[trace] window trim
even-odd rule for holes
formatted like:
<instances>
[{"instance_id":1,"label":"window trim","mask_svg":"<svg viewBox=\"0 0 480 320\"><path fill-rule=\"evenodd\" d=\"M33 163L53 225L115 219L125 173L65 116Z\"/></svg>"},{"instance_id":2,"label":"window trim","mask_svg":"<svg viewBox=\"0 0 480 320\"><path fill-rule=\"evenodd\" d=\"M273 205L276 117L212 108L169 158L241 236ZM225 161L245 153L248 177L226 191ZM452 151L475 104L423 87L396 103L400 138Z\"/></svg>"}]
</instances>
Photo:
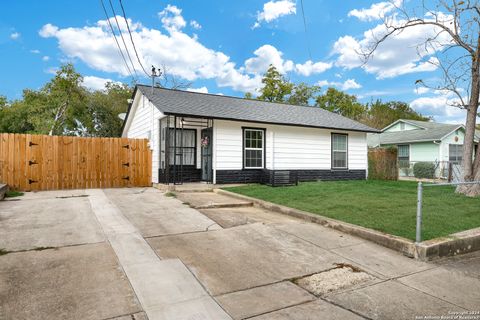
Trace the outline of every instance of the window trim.
<instances>
[{"instance_id":1,"label":"window trim","mask_svg":"<svg viewBox=\"0 0 480 320\"><path fill-rule=\"evenodd\" d=\"M266 129L264 128L248 127L242 127L242 169L245 170L254 170L265 169L266 167ZM262 144L262 167L246 167L245 165L246 161L245 156L246 158L245 136L245 132L248 130L261 131L263 135ZM254 148L252 149L257 149L258 151L258 148Z\"/></svg>"},{"instance_id":2,"label":"window trim","mask_svg":"<svg viewBox=\"0 0 480 320\"><path fill-rule=\"evenodd\" d=\"M399 149L399 148L404 146L408 146L408 161L410 161L410 144L399 144L398 146L397 144L397 149ZM397 159L400 160L400 154L398 151ZM405 158L404 156L403 158Z\"/></svg>"},{"instance_id":3,"label":"window trim","mask_svg":"<svg viewBox=\"0 0 480 320\"><path fill-rule=\"evenodd\" d=\"M460 164L463 162L463 149L464 145L462 144L448 144L448 148L449 160L447 161L452 162L461 163ZM452 161L450 155L450 150L451 146L457 146L454 148L456 148L460 147L461 151L460 152L460 156L461 160L458 160L458 156L457 155L457 160L454 160Z\"/></svg>"},{"instance_id":4,"label":"window trim","mask_svg":"<svg viewBox=\"0 0 480 320\"><path fill-rule=\"evenodd\" d=\"M182 147L184 149L192 149L194 150L193 155L194 160L194 164L181 164L185 167L195 167L196 169L197 163L197 129L183 129L183 131L193 131L194 133L194 146L192 147ZM164 128L166 129L170 129L169 137L174 134L175 130L175 128ZM169 151L168 149L169 157L171 151L170 149L174 149L175 147L169 145ZM181 128L177 128L176 131L178 132L182 130ZM175 165L173 163L173 162L168 164L171 166ZM179 162L178 164L177 162L176 166L180 166ZM176 147L178 148L180 148L180 147Z\"/></svg>"},{"instance_id":5,"label":"window trim","mask_svg":"<svg viewBox=\"0 0 480 320\"><path fill-rule=\"evenodd\" d=\"M408 166L410 165L411 153L411 145L409 144L398 144L397 147L397 161L399 168L407 168L402 166L400 161L404 161L408 162ZM400 153L399 151L400 147L404 147L402 146L407 146L408 148L408 159L405 159L406 157L400 157ZM400 158L404 158L402 159Z\"/></svg>"},{"instance_id":6,"label":"window trim","mask_svg":"<svg viewBox=\"0 0 480 320\"><path fill-rule=\"evenodd\" d=\"M349 170L349 163L348 159L349 153L349 138L348 134L345 133L331 132L331 170L338 170L340 171L345 170ZM346 152L345 150L346 156L346 166L344 167L334 167L334 157L333 142L333 138L335 135L339 135L347 137L346 138ZM336 151L339 152L344 152L342 151Z\"/></svg>"}]
</instances>

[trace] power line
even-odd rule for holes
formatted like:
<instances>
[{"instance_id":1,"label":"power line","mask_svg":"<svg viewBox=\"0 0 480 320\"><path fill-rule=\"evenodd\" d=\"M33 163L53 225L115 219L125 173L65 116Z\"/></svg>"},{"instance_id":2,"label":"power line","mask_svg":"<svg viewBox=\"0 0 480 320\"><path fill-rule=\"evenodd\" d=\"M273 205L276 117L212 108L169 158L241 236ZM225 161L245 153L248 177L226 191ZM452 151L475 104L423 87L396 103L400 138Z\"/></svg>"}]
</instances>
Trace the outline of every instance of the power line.
<instances>
[{"instance_id":1,"label":"power line","mask_svg":"<svg viewBox=\"0 0 480 320\"><path fill-rule=\"evenodd\" d=\"M100 0L100 2L104 11L108 24L109 24L112 35L115 40L116 43L119 51L121 55L128 72L132 78L134 78L132 73L128 64L118 41L115 35L114 30L109 18L107 11L103 2L103 0Z\"/></svg>"},{"instance_id":2,"label":"power line","mask_svg":"<svg viewBox=\"0 0 480 320\"><path fill-rule=\"evenodd\" d=\"M117 26L123 43L125 47L126 52L133 69L136 76L138 78L137 72L135 68L134 64L131 58L128 48L124 39L122 30L121 29L118 21L117 16L115 11L111 0L109 0L110 6L112 10L114 17Z\"/></svg>"},{"instance_id":3,"label":"power line","mask_svg":"<svg viewBox=\"0 0 480 320\"><path fill-rule=\"evenodd\" d=\"M136 48L131 31L129 25L126 15L123 5L122 0L119 0L120 5L122 10L123 16L130 36L131 42L133 46L137 59L140 65L147 77L151 77L150 76L144 67L142 63Z\"/></svg>"},{"instance_id":4,"label":"power line","mask_svg":"<svg viewBox=\"0 0 480 320\"><path fill-rule=\"evenodd\" d=\"M310 48L310 43L307 30L307 26L306 22L305 13L304 9L303 0L300 0L301 5L302 13L303 20L305 33L307 45L307 48L310 60L312 60L313 61Z\"/></svg>"}]
</instances>

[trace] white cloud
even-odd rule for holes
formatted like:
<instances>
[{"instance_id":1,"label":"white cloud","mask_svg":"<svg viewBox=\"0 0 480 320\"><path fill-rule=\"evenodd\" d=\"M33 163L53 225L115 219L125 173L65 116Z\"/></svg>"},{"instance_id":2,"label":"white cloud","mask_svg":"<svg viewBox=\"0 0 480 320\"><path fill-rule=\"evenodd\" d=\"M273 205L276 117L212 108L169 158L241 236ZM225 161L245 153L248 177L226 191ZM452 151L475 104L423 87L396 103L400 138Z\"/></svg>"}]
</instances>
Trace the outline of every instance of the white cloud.
<instances>
[{"instance_id":1,"label":"white cloud","mask_svg":"<svg viewBox=\"0 0 480 320\"><path fill-rule=\"evenodd\" d=\"M355 9L351 10L348 14L349 17L355 17L362 21L371 21L380 19L384 17L388 13L394 10L396 6L398 7L402 2L401 0L397 0L392 3L387 1L385 2L374 3L367 9L364 8L360 9Z\"/></svg>"},{"instance_id":2,"label":"white cloud","mask_svg":"<svg viewBox=\"0 0 480 320\"><path fill-rule=\"evenodd\" d=\"M168 6L160 14L164 31L152 28L148 28L140 24L129 21L131 27L132 35L143 65L148 68L152 65L159 66L166 65L169 73L177 77L190 81L198 79L215 79L218 86L227 86L241 92L252 92L261 86L261 76L257 74L247 74L243 68L237 68L227 55L222 52L211 49L203 45L195 35L191 36L180 30L185 26L183 17L181 17L181 10L174 6ZM100 20L94 25L79 27L59 28L51 24L44 25L38 33L44 38L56 38L60 49L68 59L79 59L95 70L128 76L128 73L111 34L106 20ZM134 63L137 70L142 70L135 58ZM134 52L130 42L128 40L129 52ZM124 31L124 24L119 28ZM129 37L127 32L124 37ZM122 40L118 37L118 42Z\"/></svg>"},{"instance_id":3,"label":"white cloud","mask_svg":"<svg viewBox=\"0 0 480 320\"><path fill-rule=\"evenodd\" d=\"M360 84L355 81L355 79L347 79L342 85L342 89L345 90L354 89L358 89L362 87Z\"/></svg>"},{"instance_id":4,"label":"white cloud","mask_svg":"<svg viewBox=\"0 0 480 320\"><path fill-rule=\"evenodd\" d=\"M93 76L85 76L84 78L83 76L83 81L82 85L85 87L90 90L104 90L105 88L106 83L110 82L119 83L121 82L118 82L111 80L113 79L104 78Z\"/></svg>"},{"instance_id":5,"label":"white cloud","mask_svg":"<svg viewBox=\"0 0 480 320\"><path fill-rule=\"evenodd\" d=\"M32 49L34 50L30 50L31 53L36 54L40 54L40 51L37 49Z\"/></svg>"},{"instance_id":6,"label":"white cloud","mask_svg":"<svg viewBox=\"0 0 480 320\"><path fill-rule=\"evenodd\" d=\"M197 88L187 88L186 90L191 92L204 93L208 93L208 88L204 86L203 87Z\"/></svg>"},{"instance_id":7,"label":"white cloud","mask_svg":"<svg viewBox=\"0 0 480 320\"><path fill-rule=\"evenodd\" d=\"M49 68L44 70L45 73L55 75L58 71L59 69L56 67L49 67Z\"/></svg>"},{"instance_id":8,"label":"white cloud","mask_svg":"<svg viewBox=\"0 0 480 320\"><path fill-rule=\"evenodd\" d=\"M291 0L282 0L276 1L272 0L266 3L265 3L261 12L257 12L257 20L252 28L256 28L260 26L262 22L269 23L283 16L292 14L296 14L296 3Z\"/></svg>"},{"instance_id":9,"label":"white cloud","mask_svg":"<svg viewBox=\"0 0 480 320\"><path fill-rule=\"evenodd\" d=\"M378 79L391 78L404 74L419 72L433 71L437 69L436 63L439 61L431 55L440 50L446 45L451 43L451 38L445 33L438 35L438 27L426 25L421 25L405 29L390 36L378 46L373 55L365 65L360 53L367 50L375 41L383 36L388 30L384 24L380 24L369 30L365 31L362 38L358 40L349 35L341 37L336 41L333 47L333 53L337 55L336 65L347 69L351 69L359 67L363 68L367 73L375 74ZM421 45L428 39L435 38L438 43L435 47L426 47ZM393 24L400 25L405 21L396 20L398 21L391 20ZM444 16L440 18L446 23L450 16Z\"/></svg>"},{"instance_id":10,"label":"white cloud","mask_svg":"<svg viewBox=\"0 0 480 320\"><path fill-rule=\"evenodd\" d=\"M419 95L422 94L429 92L429 88L423 87L418 87L414 89L414 93L419 94Z\"/></svg>"},{"instance_id":11,"label":"white cloud","mask_svg":"<svg viewBox=\"0 0 480 320\"><path fill-rule=\"evenodd\" d=\"M195 29L197 29L197 30L202 28L202 27L197 21L193 20L190 21L190 26Z\"/></svg>"},{"instance_id":12,"label":"white cloud","mask_svg":"<svg viewBox=\"0 0 480 320\"><path fill-rule=\"evenodd\" d=\"M45 62L50 60L50 57L48 56L43 56L42 58L43 62L44 60Z\"/></svg>"},{"instance_id":13,"label":"white cloud","mask_svg":"<svg viewBox=\"0 0 480 320\"><path fill-rule=\"evenodd\" d=\"M181 14L182 10L175 6L169 4L165 9L158 14L165 29L166 29L171 32L178 31L179 31L186 26L186 22Z\"/></svg>"},{"instance_id":14,"label":"white cloud","mask_svg":"<svg viewBox=\"0 0 480 320\"><path fill-rule=\"evenodd\" d=\"M13 40L18 40L16 39L20 38L21 34L18 32L14 32L10 34L10 38Z\"/></svg>"},{"instance_id":15,"label":"white cloud","mask_svg":"<svg viewBox=\"0 0 480 320\"><path fill-rule=\"evenodd\" d=\"M322 80L317 82L317 85L323 87L337 87L344 91L352 89L358 89L362 87L361 84L357 83L355 79L348 79L343 82L334 82L336 81L331 82L326 80Z\"/></svg>"},{"instance_id":16,"label":"white cloud","mask_svg":"<svg viewBox=\"0 0 480 320\"><path fill-rule=\"evenodd\" d=\"M321 73L331 68L333 64L330 61L329 63L323 62L319 62L313 63L310 59L303 64L297 64L295 65L297 73L298 73L304 76L309 76L312 74L316 74Z\"/></svg>"},{"instance_id":17,"label":"white cloud","mask_svg":"<svg viewBox=\"0 0 480 320\"><path fill-rule=\"evenodd\" d=\"M282 57L283 53L271 45L263 45L254 51L255 57L250 58L245 61L245 68L247 72L257 74L262 74L266 72L270 64L276 67L280 73L284 73L293 70L294 66L293 62L290 60L284 60Z\"/></svg>"},{"instance_id":18,"label":"white cloud","mask_svg":"<svg viewBox=\"0 0 480 320\"><path fill-rule=\"evenodd\" d=\"M58 32L59 31L58 27L55 26L49 23L45 25L40 29L39 34L42 37L46 38L55 36Z\"/></svg>"},{"instance_id":19,"label":"white cloud","mask_svg":"<svg viewBox=\"0 0 480 320\"><path fill-rule=\"evenodd\" d=\"M462 109L456 107L450 106L458 100L458 98L455 98L452 93L448 92L444 93L439 93L435 95L428 97L421 97L414 100L410 102L410 106L415 110L425 116L432 117L438 122L452 123L456 123L461 124L465 122L466 116L466 111Z\"/></svg>"}]
</instances>

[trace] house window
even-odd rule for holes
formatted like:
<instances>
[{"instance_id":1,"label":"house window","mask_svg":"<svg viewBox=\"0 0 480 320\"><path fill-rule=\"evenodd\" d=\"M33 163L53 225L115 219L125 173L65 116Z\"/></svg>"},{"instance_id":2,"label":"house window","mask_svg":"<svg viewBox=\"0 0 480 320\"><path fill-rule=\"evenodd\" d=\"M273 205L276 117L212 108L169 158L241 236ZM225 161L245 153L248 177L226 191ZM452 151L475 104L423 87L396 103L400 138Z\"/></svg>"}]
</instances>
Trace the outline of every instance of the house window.
<instances>
[{"instance_id":1,"label":"house window","mask_svg":"<svg viewBox=\"0 0 480 320\"><path fill-rule=\"evenodd\" d=\"M332 134L332 169L347 169L348 167L347 163L348 153L348 136L345 134Z\"/></svg>"},{"instance_id":2,"label":"house window","mask_svg":"<svg viewBox=\"0 0 480 320\"><path fill-rule=\"evenodd\" d=\"M262 129L244 129L243 135L244 141L244 169L260 169L264 167L264 150L265 146L264 135L265 131Z\"/></svg>"},{"instance_id":3,"label":"house window","mask_svg":"<svg viewBox=\"0 0 480 320\"><path fill-rule=\"evenodd\" d=\"M410 146L408 145L398 145L398 163L400 168L408 168L410 164L410 156L409 152L410 150Z\"/></svg>"},{"instance_id":4,"label":"house window","mask_svg":"<svg viewBox=\"0 0 480 320\"><path fill-rule=\"evenodd\" d=\"M449 146L449 160L450 162L461 163L463 158L462 159L463 153L463 145L451 144Z\"/></svg>"},{"instance_id":5,"label":"house window","mask_svg":"<svg viewBox=\"0 0 480 320\"><path fill-rule=\"evenodd\" d=\"M182 164L182 155L183 157L183 165L195 165L196 142L196 129L183 129L183 134L181 129L176 129L176 159L174 159L175 149L175 130L172 128L170 128L169 143L169 165L178 165Z\"/></svg>"},{"instance_id":6,"label":"house window","mask_svg":"<svg viewBox=\"0 0 480 320\"><path fill-rule=\"evenodd\" d=\"M403 131L405 130L405 123L401 122L400 125L400 130Z\"/></svg>"}]
</instances>

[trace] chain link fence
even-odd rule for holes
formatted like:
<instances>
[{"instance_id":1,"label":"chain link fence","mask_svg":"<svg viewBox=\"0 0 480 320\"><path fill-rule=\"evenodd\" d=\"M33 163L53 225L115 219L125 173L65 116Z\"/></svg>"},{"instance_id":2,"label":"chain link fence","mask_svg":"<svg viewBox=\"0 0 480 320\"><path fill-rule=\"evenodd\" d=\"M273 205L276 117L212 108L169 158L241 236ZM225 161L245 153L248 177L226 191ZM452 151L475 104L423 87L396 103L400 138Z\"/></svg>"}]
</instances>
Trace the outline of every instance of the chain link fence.
<instances>
[{"instance_id":1,"label":"chain link fence","mask_svg":"<svg viewBox=\"0 0 480 320\"><path fill-rule=\"evenodd\" d=\"M426 240L450 235L462 231L480 227L480 197L468 197L463 194L456 192L457 186L467 186L471 187L476 186L480 188L480 181L473 181L471 182L450 182L438 183L418 182L417 189L416 233L416 243Z\"/></svg>"},{"instance_id":2,"label":"chain link fence","mask_svg":"<svg viewBox=\"0 0 480 320\"><path fill-rule=\"evenodd\" d=\"M463 172L461 163L452 161L437 161L431 162L423 161L421 162L398 160L398 175L400 180L411 180L424 179L439 182L452 182L454 183L463 181Z\"/></svg>"}]
</instances>

